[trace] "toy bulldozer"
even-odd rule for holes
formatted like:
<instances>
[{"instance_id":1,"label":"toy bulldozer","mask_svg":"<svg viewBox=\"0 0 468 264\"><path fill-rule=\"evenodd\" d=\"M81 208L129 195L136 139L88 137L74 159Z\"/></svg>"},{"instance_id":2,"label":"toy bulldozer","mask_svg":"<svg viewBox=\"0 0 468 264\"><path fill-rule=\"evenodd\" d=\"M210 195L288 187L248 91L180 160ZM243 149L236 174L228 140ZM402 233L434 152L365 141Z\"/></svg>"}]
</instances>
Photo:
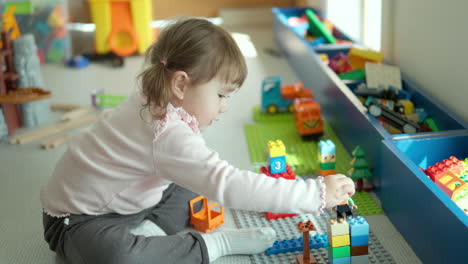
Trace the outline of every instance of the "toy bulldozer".
<instances>
[{"instance_id":1,"label":"toy bulldozer","mask_svg":"<svg viewBox=\"0 0 468 264\"><path fill-rule=\"evenodd\" d=\"M224 207L219 205L218 203L214 203L208 206L208 199L203 196L199 196L189 201L190 209L190 223L198 231L206 233L211 231L225 223L224 222ZM194 205L202 199L203 205L202 209L197 212L194 212ZM220 206L220 211L211 210L216 206Z\"/></svg>"}]
</instances>

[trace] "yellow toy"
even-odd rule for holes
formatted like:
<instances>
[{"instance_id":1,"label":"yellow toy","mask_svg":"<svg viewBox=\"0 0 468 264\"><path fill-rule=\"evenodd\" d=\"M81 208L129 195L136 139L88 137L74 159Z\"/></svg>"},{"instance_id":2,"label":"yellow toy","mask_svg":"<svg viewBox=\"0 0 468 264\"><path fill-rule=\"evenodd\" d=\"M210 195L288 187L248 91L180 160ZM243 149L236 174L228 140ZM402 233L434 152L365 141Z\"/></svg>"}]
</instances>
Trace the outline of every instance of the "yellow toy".
<instances>
[{"instance_id":1,"label":"yellow toy","mask_svg":"<svg viewBox=\"0 0 468 264\"><path fill-rule=\"evenodd\" d=\"M2 25L3 31L4 31L8 33L11 29L11 32L8 39L13 40L19 38L21 35L19 29L14 13L16 9L16 6L10 6L10 7L2 16ZM0 48L2 47L2 43L0 43Z\"/></svg>"},{"instance_id":2,"label":"yellow toy","mask_svg":"<svg viewBox=\"0 0 468 264\"><path fill-rule=\"evenodd\" d=\"M154 38L151 27L152 15L151 0L88 0L91 8L92 19L96 26L95 37L95 46L97 54L105 54L111 51L120 56L129 56L137 51L141 54L145 52L146 48L153 42Z\"/></svg>"},{"instance_id":3,"label":"yellow toy","mask_svg":"<svg viewBox=\"0 0 468 264\"><path fill-rule=\"evenodd\" d=\"M383 54L384 53L371 50L354 47L350 49L348 56L348 61L351 66L355 69L365 69L365 64L367 61L376 63L380 63L383 59Z\"/></svg>"}]
</instances>

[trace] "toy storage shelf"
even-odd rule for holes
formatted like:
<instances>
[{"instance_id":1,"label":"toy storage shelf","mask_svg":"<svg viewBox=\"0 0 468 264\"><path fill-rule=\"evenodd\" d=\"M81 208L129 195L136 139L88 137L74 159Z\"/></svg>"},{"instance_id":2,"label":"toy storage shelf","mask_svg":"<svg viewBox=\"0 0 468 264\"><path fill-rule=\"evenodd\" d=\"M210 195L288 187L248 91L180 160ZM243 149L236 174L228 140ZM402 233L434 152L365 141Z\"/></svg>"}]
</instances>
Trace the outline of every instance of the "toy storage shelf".
<instances>
[{"instance_id":1,"label":"toy storage shelf","mask_svg":"<svg viewBox=\"0 0 468 264\"><path fill-rule=\"evenodd\" d=\"M381 163L377 172L382 176L381 189L379 196L382 202L382 207L389 218L396 227L403 235L424 263L460 263L468 258L468 253L466 244L468 237L468 216L433 182L418 167L426 168L450 157L454 156L461 160L468 157L468 133L467 134L421 137L409 137L398 139L387 139L380 145Z\"/></svg>"},{"instance_id":2,"label":"toy storage shelf","mask_svg":"<svg viewBox=\"0 0 468 264\"><path fill-rule=\"evenodd\" d=\"M324 117L340 137L347 150L351 151L356 145L361 145L367 153L369 161L374 167L379 154L379 149L382 139L392 138L396 135L390 135L386 130L375 118L368 114L366 109L348 86L318 57L317 53L325 53L331 56L340 52L347 52L351 46L337 45L322 45L313 47L297 32L287 25L287 18L291 16L297 16L304 12L305 8L273 8L273 32L275 42L306 87L311 87L314 93L314 97L321 106ZM446 109L439 103L413 84L403 75L403 87L412 92L415 106L424 108L430 117L434 119L441 132L451 133L468 129L468 124L460 118ZM416 133L430 135L431 133Z\"/></svg>"},{"instance_id":3,"label":"toy storage shelf","mask_svg":"<svg viewBox=\"0 0 468 264\"><path fill-rule=\"evenodd\" d=\"M402 74L403 88L413 93L412 100L417 108L424 108L440 129L439 132L391 135L366 109L352 91L355 87L346 85L328 66L319 59L318 53L325 53L332 56L340 52L347 53L350 47L345 45L324 45L313 47L296 31L287 24L288 17L302 15L306 8L273 8L273 33L276 44L304 85L313 89L315 100L322 106L322 115L334 130L347 150L351 152L358 144L366 151L368 159L374 170L377 193L382 201L383 208L395 225L425 263L455 263L468 258L466 244L468 228L466 216L441 190L435 189L436 185L429 180L424 178L424 174L418 168L420 161L416 154L401 150L407 137L418 143L420 137L425 147L418 150L419 155L429 155L426 160L430 166L453 155L463 158L468 157L468 124L423 91ZM406 163L411 162L419 164L410 166ZM465 244L465 250L459 249ZM431 149L438 149L437 153ZM464 236L465 243L461 243ZM432 142L442 142L437 144Z\"/></svg>"}]
</instances>

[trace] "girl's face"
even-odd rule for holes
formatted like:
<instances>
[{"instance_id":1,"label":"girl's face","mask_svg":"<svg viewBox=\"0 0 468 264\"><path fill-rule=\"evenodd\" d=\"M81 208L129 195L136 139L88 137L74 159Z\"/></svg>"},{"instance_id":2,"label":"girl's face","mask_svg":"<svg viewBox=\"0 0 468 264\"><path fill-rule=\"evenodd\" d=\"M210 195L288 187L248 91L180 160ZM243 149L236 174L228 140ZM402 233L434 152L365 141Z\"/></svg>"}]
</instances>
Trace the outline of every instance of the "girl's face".
<instances>
[{"instance_id":1,"label":"girl's face","mask_svg":"<svg viewBox=\"0 0 468 264\"><path fill-rule=\"evenodd\" d=\"M196 117L199 123L200 130L202 130L209 126L215 121L219 119L219 114L226 112L228 110L227 99L232 90L223 82L217 77L216 77L208 82L194 87L190 87L184 91L184 96L182 102L182 107L191 115Z\"/></svg>"}]
</instances>

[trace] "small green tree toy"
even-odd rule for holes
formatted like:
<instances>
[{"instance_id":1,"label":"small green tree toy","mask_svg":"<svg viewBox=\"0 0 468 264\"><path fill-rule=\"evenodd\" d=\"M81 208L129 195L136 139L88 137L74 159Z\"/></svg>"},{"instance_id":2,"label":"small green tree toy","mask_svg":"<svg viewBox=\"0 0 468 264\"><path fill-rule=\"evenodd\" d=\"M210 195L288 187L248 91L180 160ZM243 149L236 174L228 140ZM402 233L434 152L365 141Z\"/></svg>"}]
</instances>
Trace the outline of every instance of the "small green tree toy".
<instances>
[{"instance_id":1,"label":"small green tree toy","mask_svg":"<svg viewBox=\"0 0 468 264\"><path fill-rule=\"evenodd\" d=\"M359 146L357 146L352 153L353 158L350 163L352 167L348 170L347 175L357 182L357 186L356 191L360 191L364 190L364 179L369 180L373 176L369 169L369 165L365 157L366 155L363 149ZM370 190L373 188L371 187L365 189Z\"/></svg>"}]
</instances>

